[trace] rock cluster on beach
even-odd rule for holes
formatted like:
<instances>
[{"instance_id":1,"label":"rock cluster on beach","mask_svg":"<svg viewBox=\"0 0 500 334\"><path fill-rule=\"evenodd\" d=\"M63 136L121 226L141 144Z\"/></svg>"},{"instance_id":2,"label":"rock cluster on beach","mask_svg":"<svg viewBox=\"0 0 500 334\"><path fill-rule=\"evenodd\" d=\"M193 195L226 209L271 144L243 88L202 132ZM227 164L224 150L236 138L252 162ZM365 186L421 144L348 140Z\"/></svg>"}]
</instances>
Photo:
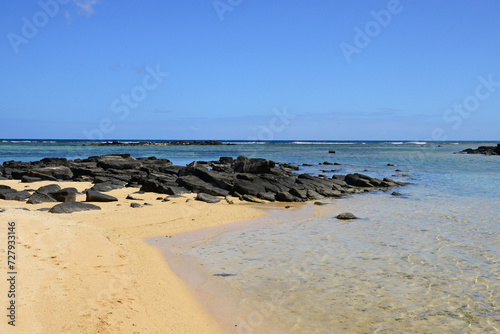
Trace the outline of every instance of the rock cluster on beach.
<instances>
[{"instance_id":1,"label":"rock cluster on beach","mask_svg":"<svg viewBox=\"0 0 500 334\"><path fill-rule=\"evenodd\" d=\"M27 183L45 180L54 181L88 181L93 183L92 187L86 191L86 202L101 202L116 201L114 197L104 194L108 191L125 187L136 187L142 191L171 195L179 195L185 193L197 193L197 200L214 203L230 195L237 197L245 201L260 203L264 201L299 202L327 197L336 198L349 194L379 189L387 189L406 184L386 178L382 180L361 174L334 175L330 178L298 173L299 167L293 164L279 163L265 159L254 159L241 156L236 159L229 157L222 157L217 161L196 161L186 166L175 166L167 159L158 159L154 157L136 159L127 154L95 156L84 159L69 160L62 158L47 158L34 162L23 162L9 161L0 166L0 178L21 180ZM0 186L0 199L27 201L28 203L57 202L71 203L75 201L76 188L62 189L56 184L39 188L33 193L11 189L7 186ZM80 207L68 204L58 210L86 210L92 207Z\"/></svg>"},{"instance_id":2,"label":"rock cluster on beach","mask_svg":"<svg viewBox=\"0 0 500 334\"><path fill-rule=\"evenodd\" d=\"M457 153L464 154L475 154L494 155L499 155L500 157L500 144L497 144L497 146L481 146L476 149L473 149L469 148L459 152Z\"/></svg>"},{"instance_id":3,"label":"rock cluster on beach","mask_svg":"<svg viewBox=\"0 0 500 334\"><path fill-rule=\"evenodd\" d=\"M191 141L182 140L166 142L121 142L114 140L116 141L109 142L93 143L89 146L179 146L202 145L235 145L228 143L223 143L219 141L211 140L200 141L194 140L195 141L189 140Z\"/></svg>"}]
</instances>

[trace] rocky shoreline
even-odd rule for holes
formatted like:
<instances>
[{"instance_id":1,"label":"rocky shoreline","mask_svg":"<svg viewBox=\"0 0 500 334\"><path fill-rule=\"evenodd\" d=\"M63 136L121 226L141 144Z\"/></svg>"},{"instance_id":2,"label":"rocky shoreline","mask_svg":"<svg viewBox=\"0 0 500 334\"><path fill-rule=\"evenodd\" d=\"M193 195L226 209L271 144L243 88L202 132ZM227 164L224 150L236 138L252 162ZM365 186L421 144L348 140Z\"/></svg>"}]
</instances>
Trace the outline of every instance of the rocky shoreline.
<instances>
[{"instance_id":1,"label":"rocky shoreline","mask_svg":"<svg viewBox=\"0 0 500 334\"><path fill-rule=\"evenodd\" d=\"M120 142L115 140L111 142L93 143L89 144L89 146L182 146L205 145L236 145L229 143L223 143L219 141L212 140L198 141L197 140L191 141L182 140L167 142Z\"/></svg>"},{"instance_id":2,"label":"rocky shoreline","mask_svg":"<svg viewBox=\"0 0 500 334\"><path fill-rule=\"evenodd\" d=\"M127 154L112 154L114 155L95 156L84 159L69 160L62 158L47 158L34 162L6 161L0 168L0 180L14 179L27 183L42 181L73 181L90 182L94 185L86 191L86 202L109 202L117 199L104 193L112 190L126 187L139 188L141 192L151 192L173 196L177 196L187 193L197 193L197 200L214 203L224 199L231 204L231 196L250 202L261 203L278 201L283 202L301 202L325 198L338 198L351 194L381 189L386 190L408 184L387 178L379 179L360 174L334 175L330 178L297 172L301 167L287 163L278 163L265 159L249 158L241 156L235 159L231 157L222 157L217 161L195 161L186 166L177 166L167 159L158 159L154 157L136 159ZM65 202L57 205L50 210L57 213L99 209L96 205L85 205L75 202L76 189L70 188L62 189L56 184L33 190L18 191L4 185L0 185L0 199L9 200L27 201L32 204L47 202Z\"/></svg>"},{"instance_id":3,"label":"rocky shoreline","mask_svg":"<svg viewBox=\"0 0 500 334\"><path fill-rule=\"evenodd\" d=\"M493 155L499 155L500 157L500 143L496 145L498 146L481 146L476 149L473 149L469 148L459 152L457 153L461 154L474 154Z\"/></svg>"}]
</instances>

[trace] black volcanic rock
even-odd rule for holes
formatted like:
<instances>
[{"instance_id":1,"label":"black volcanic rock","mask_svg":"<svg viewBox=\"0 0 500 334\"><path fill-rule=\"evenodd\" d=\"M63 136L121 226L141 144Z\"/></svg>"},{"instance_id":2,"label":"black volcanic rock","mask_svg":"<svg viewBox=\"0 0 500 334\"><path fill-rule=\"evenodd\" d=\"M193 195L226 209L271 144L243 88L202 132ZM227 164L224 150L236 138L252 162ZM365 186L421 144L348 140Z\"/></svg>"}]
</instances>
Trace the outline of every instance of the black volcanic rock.
<instances>
[{"instance_id":1,"label":"black volcanic rock","mask_svg":"<svg viewBox=\"0 0 500 334\"><path fill-rule=\"evenodd\" d=\"M336 216L337 219L342 220L349 220L358 219L355 215L349 212L345 212Z\"/></svg>"},{"instance_id":2,"label":"black volcanic rock","mask_svg":"<svg viewBox=\"0 0 500 334\"><path fill-rule=\"evenodd\" d=\"M23 190L24 191L18 191L14 189L0 189L0 199L9 200L23 201L30 197L31 195L32 194L27 191Z\"/></svg>"},{"instance_id":3,"label":"black volcanic rock","mask_svg":"<svg viewBox=\"0 0 500 334\"><path fill-rule=\"evenodd\" d=\"M202 201L208 203L217 203L221 201L222 199L212 195L204 193L198 193L195 199L199 201Z\"/></svg>"},{"instance_id":4,"label":"black volcanic rock","mask_svg":"<svg viewBox=\"0 0 500 334\"><path fill-rule=\"evenodd\" d=\"M142 167L142 163L139 161L133 158L128 154L124 155L109 155L103 156L98 158L97 165L99 167L101 167L106 170L109 169L116 169L120 170L127 169L137 169Z\"/></svg>"},{"instance_id":5,"label":"black volcanic rock","mask_svg":"<svg viewBox=\"0 0 500 334\"><path fill-rule=\"evenodd\" d=\"M62 189L60 187L58 184L51 184L49 185L43 186L39 188L36 192L38 193L42 193L47 194L51 192L56 192Z\"/></svg>"},{"instance_id":6,"label":"black volcanic rock","mask_svg":"<svg viewBox=\"0 0 500 334\"><path fill-rule=\"evenodd\" d=\"M102 156L94 156L84 159L69 160L57 158L49 158L31 162L7 161L2 164L0 171L5 178L29 181L41 179L69 179L76 181L86 181L95 183L89 190L101 193L124 187L137 187L143 191L172 195L178 195L186 192L203 193L215 196L224 196L231 195L242 198L244 194L268 201L279 201L298 202L326 197L335 198L358 192L405 185L406 184L389 179L382 180L361 174L334 175L330 178L297 173L298 166L290 163L276 163L272 160L252 158L241 156L236 159L232 157L223 157L214 161L196 161L184 166L174 166L170 160L152 157L135 159L128 154L114 154ZM66 189L61 190L57 185L52 185L45 189L40 188L36 193L45 193L60 201L76 200L76 189L70 192ZM2 197L6 197L5 193L12 192L4 188ZM10 199L16 195L7 195Z\"/></svg>"},{"instance_id":7,"label":"black volcanic rock","mask_svg":"<svg viewBox=\"0 0 500 334\"><path fill-rule=\"evenodd\" d=\"M481 146L476 149L473 149L469 148L459 152L461 154L474 154L493 155L500 155L500 143L496 145L498 146Z\"/></svg>"},{"instance_id":8,"label":"black volcanic rock","mask_svg":"<svg viewBox=\"0 0 500 334\"><path fill-rule=\"evenodd\" d=\"M53 207L48 211L51 213L70 213L82 211L96 210L100 210L102 209L98 206L92 204L80 202L63 202L65 203L58 204Z\"/></svg>"},{"instance_id":9,"label":"black volcanic rock","mask_svg":"<svg viewBox=\"0 0 500 334\"><path fill-rule=\"evenodd\" d=\"M56 201L61 202L75 202L76 200L77 189L72 187L70 188L65 188L61 190L53 192L49 192L48 195L55 199Z\"/></svg>"},{"instance_id":10,"label":"black volcanic rock","mask_svg":"<svg viewBox=\"0 0 500 334\"><path fill-rule=\"evenodd\" d=\"M303 200L295 196L294 196L288 192L281 192L277 194L276 195L275 197L276 201L285 202L302 202Z\"/></svg>"},{"instance_id":11,"label":"black volcanic rock","mask_svg":"<svg viewBox=\"0 0 500 334\"><path fill-rule=\"evenodd\" d=\"M234 166L234 171L242 173L255 173L253 174L262 173L269 173L274 166L275 168L275 162L267 159L251 158L251 159L243 156L239 156L236 160Z\"/></svg>"},{"instance_id":12,"label":"black volcanic rock","mask_svg":"<svg viewBox=\"0 0 500 334\"><path fill-rule=\"evenodd\" d=\"M36 168L29 171L28 175L34 177L39 177L43 179L54 180L59 180L57 179L66 180L71 180L73 177L73 173L69 167L63 166L52 166L50 167Z\"/></svg>"},{"instance_id":13,"label":"black volcanic rock","mask_svg":"<svg viewBox=\"0 0 500 334\"><path fill-rule=\"evenodd\" d=\"M40 193L36 192L28 199L27 203L30 204L38 204L48 202L57 202L56 200L47 194L45 193Z\"/></svg>"},{"instance_id":14,"label":"black volcanic rock","mask_svg":"<svg viewBox=\"0 0 500 334\"><path fill-rule=\"evenodd\" d=\"M243 195L242 197L244 201L256 203L261 204L265 204L265 202L251 195Z\"/></svg>"},{"instance_id":15,"label":"black volcanic rock","mask_svg":"<svg viewBox=\"0 0 500 334\"><path fill-rule=\"evenodd\" d=\"M237 180L234 186L233 191L238 193L242 195L246 195L246 194L254 196L256 196L260 193L265 193L266 189L264 185L260 184L259 182L255 182L246 180Z\"/></svg>"},{"instance_id":16,"label":"black volcanic rock","mask_svg":"<svg viewBox=\"0 0 500 334\"><path fill-rule=\"evenodd\" d=\"M92 190L88 190L86 193L86 202L108 202L117 201L119 200L115 197Z\"/></svg>"},{"instance_id":17,"label":"black volcanic rock","mask_svg":"<svg viewBox=\"0 0 500 334\"><path fill-rule=\"evenodd\" d=\"M193 175L188 175L177 178L177 183L183 187L194 192L204 193L216 196L225 196L229 195L229 191L210 184Z\"/></svg>"}]
</instances>

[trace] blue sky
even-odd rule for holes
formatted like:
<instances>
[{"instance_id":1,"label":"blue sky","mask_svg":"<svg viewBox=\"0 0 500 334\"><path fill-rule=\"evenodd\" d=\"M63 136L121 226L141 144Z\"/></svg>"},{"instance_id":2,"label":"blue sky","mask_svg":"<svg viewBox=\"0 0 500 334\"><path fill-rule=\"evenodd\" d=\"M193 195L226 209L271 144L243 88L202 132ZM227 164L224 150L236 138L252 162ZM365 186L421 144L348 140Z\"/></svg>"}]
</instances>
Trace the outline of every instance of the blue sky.
<instances>
[{"instance_id":1,"label":"blue sky","mask_svg":"<svg viewBox=\"0 0 500 334\"><path fill-rule=\"evenodd\" d=\"M44 0L39 1L3 1L0 5L0 74L0 138L109 139L215 139L406 140L499 140L500 123L500 2L495 0L473 1L392 0L388 1L261 1L239 0L189 1Z\"/></svg>"}]
</instances>

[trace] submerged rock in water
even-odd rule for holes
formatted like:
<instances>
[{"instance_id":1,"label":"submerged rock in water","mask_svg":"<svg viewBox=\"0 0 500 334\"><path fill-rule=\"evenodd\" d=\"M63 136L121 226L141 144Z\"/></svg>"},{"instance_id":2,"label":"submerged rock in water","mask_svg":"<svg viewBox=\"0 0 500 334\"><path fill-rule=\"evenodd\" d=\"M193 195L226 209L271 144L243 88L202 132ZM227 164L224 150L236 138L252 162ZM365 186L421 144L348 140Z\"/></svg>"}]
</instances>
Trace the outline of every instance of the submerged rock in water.
<instances>
[{"instance_id":1,"label":"submerged rock in water","mask_svg":"<svg viewBox=\"0 0 500 334\"><path fill-rule=\"evenodd\" d=\"M336 216L337 219L342 220L346 220L359 219L355 215L349 212L345 212Z\"/></svg>"}]
</instances>

